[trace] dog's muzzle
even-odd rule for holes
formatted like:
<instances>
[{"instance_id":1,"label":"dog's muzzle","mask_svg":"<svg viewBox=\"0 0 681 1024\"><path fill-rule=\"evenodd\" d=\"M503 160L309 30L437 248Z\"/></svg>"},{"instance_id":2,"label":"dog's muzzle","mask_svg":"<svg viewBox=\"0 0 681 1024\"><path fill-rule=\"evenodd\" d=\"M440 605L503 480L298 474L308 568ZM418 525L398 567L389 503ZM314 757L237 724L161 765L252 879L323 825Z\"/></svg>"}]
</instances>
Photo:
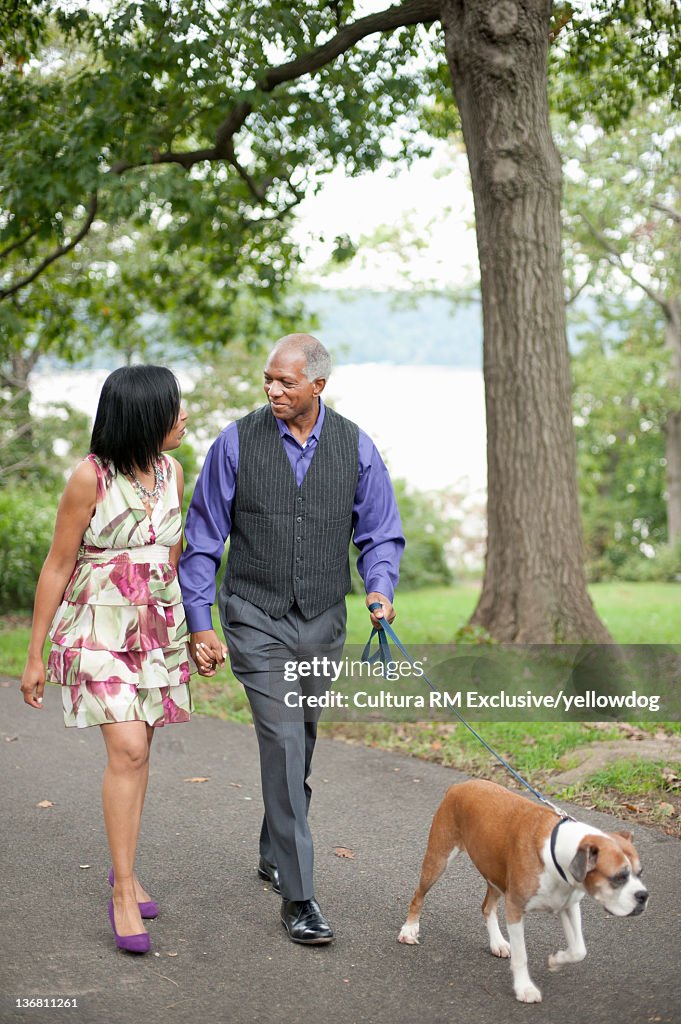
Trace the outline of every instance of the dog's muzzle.
<instances>
[{"instance_id":1,"label":"dog's muzzle","mask_svg":"<svg viewBox=\"0 0 681 1024\"><path fill-rule=\"evenodd\" d=\"M635 894L636 904L628 916L636 916L642 913L646 908L649 897L649 892L642 890Z\"/></svg>"}]
</instances>

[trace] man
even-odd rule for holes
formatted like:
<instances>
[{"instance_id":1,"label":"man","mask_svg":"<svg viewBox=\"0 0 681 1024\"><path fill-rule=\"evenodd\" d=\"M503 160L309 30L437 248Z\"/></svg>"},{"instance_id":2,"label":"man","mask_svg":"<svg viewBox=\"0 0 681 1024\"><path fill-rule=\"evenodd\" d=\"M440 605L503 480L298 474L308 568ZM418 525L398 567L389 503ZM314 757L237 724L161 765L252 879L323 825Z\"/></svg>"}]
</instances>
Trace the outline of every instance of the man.
<instances>
[{"instance_id":1,"label":"man","mask_svg":"<svg viewBox=\"0 0 681 1024\"><path fill-rule=\"evenodd\" d=\"M305 333L283 337L267 358L263 387L269 403L223 430L211 448L197 482L185 525L187 546L179 564L183 599L191 635L191 652L203 675L212 675L227 653L210 624L216 577L228 535L231 543L218 605L233 672L246 688L259 744L264 806L258 871L282 897L281 918L291 940L306 944L324 944L333 940L333 932L314 897L312 840L307 821L311 791L308 784L319 713L291 711L283 697L293 686L284 676L284 662L319 653L336 660L344 648L346 617L345 596L351 589L348 550L351 537L359 550L358 567L367 591L366 606L376 602L382 606L370 615L375 626L384 615L390 623L395 617L392 601L404 543L396 501L387 470L371 440L355 424L325 407L320 397L330 373L330 355L319 341ZM297 680L298 693L305 697L325 691L328 680L306 677Z\"/></svg>"}]
</instances>

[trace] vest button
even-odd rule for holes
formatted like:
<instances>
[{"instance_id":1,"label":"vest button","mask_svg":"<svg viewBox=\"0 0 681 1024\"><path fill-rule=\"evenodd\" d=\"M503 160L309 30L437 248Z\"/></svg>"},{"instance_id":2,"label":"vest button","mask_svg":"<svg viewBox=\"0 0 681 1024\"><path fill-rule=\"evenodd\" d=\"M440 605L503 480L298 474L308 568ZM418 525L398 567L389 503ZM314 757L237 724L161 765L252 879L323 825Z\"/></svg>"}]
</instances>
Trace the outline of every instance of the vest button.
<instances>
[{"instance_id":1,"label":"vest button","mask_svg":"<svg viewBox=\"0 0 681 1024\"><path fill-rule=\"evenodd\" d=\"M299 576L295 576L295 580L298 581L300 580L300 577Z\"/></svg>"},{"instance_id":2,"label":"vest button","mask_svg":"<svg viewBox=\"0 0 681 1024\"><path fill-rule=\"evenodd\" d=\"M302 516L297 516L296 521L298 522L302 522Z\"/></svg>"}]
</instances>

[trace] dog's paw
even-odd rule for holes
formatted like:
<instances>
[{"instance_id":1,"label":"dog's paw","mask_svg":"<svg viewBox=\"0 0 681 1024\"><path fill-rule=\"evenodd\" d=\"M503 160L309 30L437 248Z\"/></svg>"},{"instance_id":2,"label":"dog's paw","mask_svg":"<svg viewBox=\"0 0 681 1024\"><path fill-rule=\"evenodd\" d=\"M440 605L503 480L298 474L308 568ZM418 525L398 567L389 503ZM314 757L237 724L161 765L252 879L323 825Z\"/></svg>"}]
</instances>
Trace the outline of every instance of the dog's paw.
<instances>
[{"instance_id":1,"label":"dog's paw","mask_svg":"<svg viewBox=\"0 0 681 1024\"><path fill-rule=\"evenodd\" d=\"M571 953L567 950L559 950L548 957L548 966L551 971L559 971L564 965L579 962L584 958L584 954Z\"/></svg>"},{"instance_id":2,"label":"dog's paw","mask_svg":"<svg viewBox=\"0 0 681 1024\"><path fill-rule=\"evenodd\" d=\"M491 953L495 956L501 958L510 958L511 954L511 949L510 945L507 941L503 939L490 945Z\"/></svg>"},{"instance_id":3,"label":"dog's paw","mask_svg":"<svg viewBox=\"0 0 681 1024\"><path fill-rule=\"evenodd\" d=\"M515 992L517 1000L526 1003L537 1003L542 1001L541 991L533 984L531 982L528 986L527 984Z\"/></svg>"},{"instance_id":4,"label":"dog's paw","mask_svg":"<svg viewBox=\"0 0 681 1024\"><path fill-rule=\"evenodd\" d=\"M397 938L400 943L413 945L414 944L419 944L418 936L419 932L419 923L408 925L410 924L404 924Z\"/></svg>"}]
</instances>

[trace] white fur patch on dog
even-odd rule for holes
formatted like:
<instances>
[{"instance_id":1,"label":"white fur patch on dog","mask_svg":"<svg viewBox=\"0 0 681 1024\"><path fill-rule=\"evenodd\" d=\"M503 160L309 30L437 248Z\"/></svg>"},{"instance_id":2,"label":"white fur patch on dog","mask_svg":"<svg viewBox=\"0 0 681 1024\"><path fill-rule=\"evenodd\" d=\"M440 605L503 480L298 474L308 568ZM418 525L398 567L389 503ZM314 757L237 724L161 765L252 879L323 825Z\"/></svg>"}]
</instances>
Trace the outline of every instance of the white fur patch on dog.
<instances>
[{"instance_id":1,"label":"white fur patch on dog","mask_svg":"<svg viewBox=\"0 0 681 1024\"><path fill-rule=\"evenodd\" d=\"M419 944L418 936L419 932L419 923L409 925L405 923L401 930L398 939L399 943L410 944Z\"/></svg>"}]
</instances>

